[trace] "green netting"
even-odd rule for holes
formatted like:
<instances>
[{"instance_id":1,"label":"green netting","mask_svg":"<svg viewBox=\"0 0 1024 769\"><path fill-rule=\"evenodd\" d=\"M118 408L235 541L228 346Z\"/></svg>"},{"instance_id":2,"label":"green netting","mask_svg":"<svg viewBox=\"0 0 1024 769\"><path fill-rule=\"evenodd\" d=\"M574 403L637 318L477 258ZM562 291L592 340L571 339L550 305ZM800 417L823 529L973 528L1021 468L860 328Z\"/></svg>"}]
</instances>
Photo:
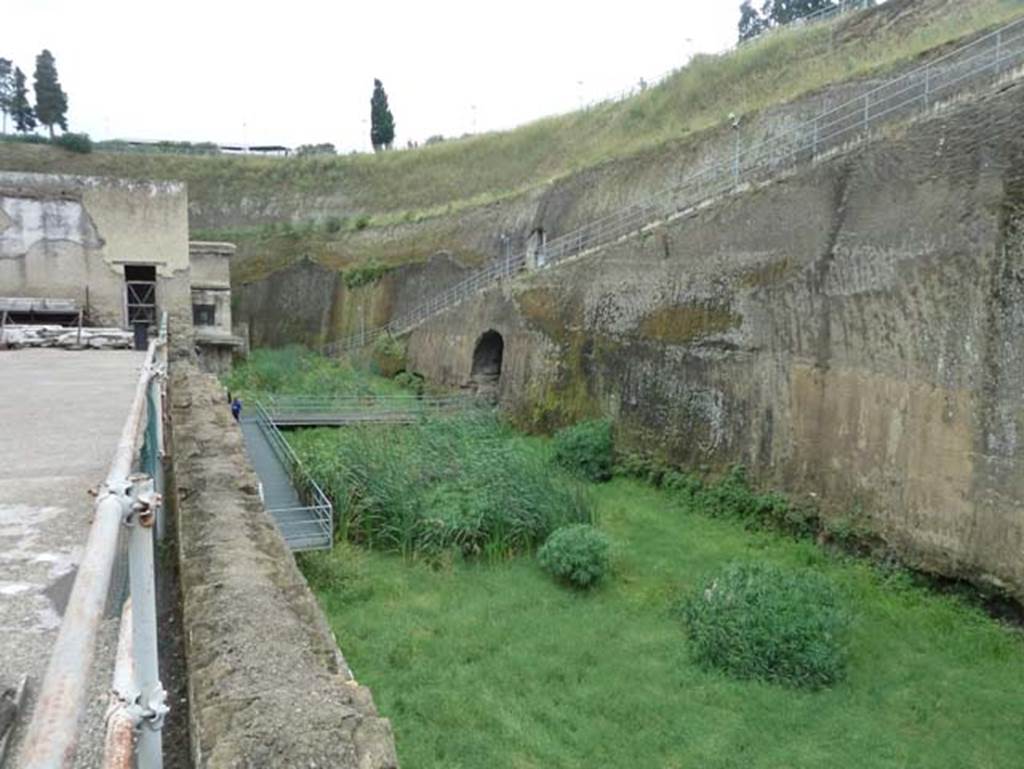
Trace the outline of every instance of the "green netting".
<instances>
[{"instance_id":1,"label":"green netting","mask_svg":"<svg viewBox=\"0 0 1024 769\"><path fill-rule=\"evenodd\" d=\"M160 460L159 454L158 427L159 412L155 393L156 387L148 387L147 392L147 417L143 444L140 452L139 463L141 471L156 478Z\"/></svg>"}]
</instances>

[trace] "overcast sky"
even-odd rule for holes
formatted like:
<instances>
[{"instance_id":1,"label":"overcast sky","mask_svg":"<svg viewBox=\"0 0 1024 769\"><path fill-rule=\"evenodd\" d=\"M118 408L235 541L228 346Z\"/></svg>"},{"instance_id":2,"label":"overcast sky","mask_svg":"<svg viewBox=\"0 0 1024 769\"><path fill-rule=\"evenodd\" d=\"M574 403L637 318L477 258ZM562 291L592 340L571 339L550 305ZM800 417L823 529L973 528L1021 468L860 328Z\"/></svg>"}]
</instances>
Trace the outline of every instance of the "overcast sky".
<instances>
[{"instance_id":1,"label":"overcast sky","mask_svg":"<svg viewBox=\"0 0 1024 769\"><path fill-rule=\"evenodd\" d=\"M369 150L369 101L375 76L383 81L396 122L396 145L438 134L450 136L512 127L622 90L685 63L693 53L721 51L735 40L739 0L636 0L605 4L572 0L514 0L502 3L458 0L374 2L187 0L158 4L143 0L9 0L0 29L0 56L13 59L31 79L36 54L45 47L54 54L63 88L69 94L69 129L88 132L95 139L126 138L285 144L332 142L341 150Z\"/></svg>"}]
</instances>

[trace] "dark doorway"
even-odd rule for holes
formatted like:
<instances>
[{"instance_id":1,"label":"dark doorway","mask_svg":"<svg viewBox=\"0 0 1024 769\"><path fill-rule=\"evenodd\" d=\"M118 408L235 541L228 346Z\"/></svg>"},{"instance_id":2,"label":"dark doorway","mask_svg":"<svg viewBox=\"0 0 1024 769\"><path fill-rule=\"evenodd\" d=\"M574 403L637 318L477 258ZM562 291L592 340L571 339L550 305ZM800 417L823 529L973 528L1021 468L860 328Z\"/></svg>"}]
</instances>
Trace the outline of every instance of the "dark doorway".
<instances>
[{"instance_id":1,"label":"dark doorway","mask_svg":"<svg viewBox=\"0 0 1024 769\"><path fill-rule=\"evenodd\" d=\"M152 265L124 265L125 275L126 320L130 328L137 324L150 325L155 325L157 320L156 281L156 268Z\"/></svg>"},{"instance_id":2,"label":"dark doorway","mask_svg":"<svg viewBox=\"0 0 1024 769\"><path fill-rule=\"evenodd\" d=\"M474 350L471 374L471 379L479 391L496 391L500 378L502 365L504 345L503 338L497 331L488 330L478 340Z\"/></svg>"}]
</instances>

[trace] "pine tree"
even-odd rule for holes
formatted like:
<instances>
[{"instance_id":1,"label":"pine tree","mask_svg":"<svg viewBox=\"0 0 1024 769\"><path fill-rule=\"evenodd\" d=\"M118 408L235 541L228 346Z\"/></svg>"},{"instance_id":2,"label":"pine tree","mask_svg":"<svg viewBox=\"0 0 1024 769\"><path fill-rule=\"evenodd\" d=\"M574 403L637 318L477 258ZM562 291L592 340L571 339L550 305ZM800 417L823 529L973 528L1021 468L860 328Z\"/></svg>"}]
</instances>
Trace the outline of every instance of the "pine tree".
<instances>
[{"instance_id":1,"label":"pine tree","mask_svg":"<svg viewBox=\"0 0 1024 769\"><path fill-rule=\"evenodd\" d=\"M838 0L764 0L759 11L752 6L752 0L744 0L740 7L739 38L740 42L750 39L773 27L785 25L819 12L838 7ZM873 0L861 0L860 7L869 7L874 4Z\"/></svg>"},{"instance_id":2,"label":"pine tree","mask_svg":"<svg viewBox=\"0 0 1024 769\"><path fill-rule=\"evenodd\" d=\"M12 112L14 92L14 78L13 63L10 59L0 58L0 112L3 116L2 129L2 133L6 134L7 128L7 118Z\"/></svg>"},{"instance_id":3,"label":"pine tree","mask_svg":"<svg viewBox=\"0 0 1024 769\"><path fill-rule=\"evenodd\" d=\"M14 86L10 113L16 129L23 133L34 130L36 126L35 114L28 100L26 82L26 78L21 69L16 67L14 71Z\"/></svg>"},{"instance_id":4,"label":"pine tree","mask_svg":"<svg viewBox=\"0 0 1024 769\"><path fill-rule=\"evenodd\" d=\"M744 0L740 7L740 20L738 25L739 37L739 41L741 42L754 38L763 32L768 27L768 20L761 15L751 4L752 0Z\"/></svg>"},{"instance_id":5,"label":"pine tree","mask_svg":"<svg viewBox=\"0 0 1024 769\"><path fill-rule=\"evenodd\" d=\"M394 141L395 127L393 116L388 105L388 100L381 81L375 78L373 94L371 100L371 142L376 153L383 149L389 149Z\"/></svg>"},{"instance_id":6,"label":"pine tree","mask_svg":"<svg viewBox=\"0 0 1024 769\"><path fill-rule=\"evenodd\" d=\"M51 140L54 134L53 128L56 124L63 130L67 130L66 114L67 110L67 97L59 83L54 59L51 53L45 49L36 57L36 68L34 78L34 87L36 98L36 115L40 123L48 128Z\"/></svg>"}]
</instances>

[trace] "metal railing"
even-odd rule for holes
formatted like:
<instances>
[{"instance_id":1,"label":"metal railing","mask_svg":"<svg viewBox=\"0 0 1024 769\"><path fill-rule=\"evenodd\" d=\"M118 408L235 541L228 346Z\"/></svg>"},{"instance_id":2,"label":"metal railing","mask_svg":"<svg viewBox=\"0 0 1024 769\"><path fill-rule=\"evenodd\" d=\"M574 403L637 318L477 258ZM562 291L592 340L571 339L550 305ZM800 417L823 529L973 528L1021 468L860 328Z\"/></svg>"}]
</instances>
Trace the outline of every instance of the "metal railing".
<instances>
[{"instance_id":1,"label":"metal railing","mask_svg":"<svg viewBox=\"0 0 1024 769\"><path fill-rule=\"evenodd\" d=\"M265 406L257 399L254 406L258 426L281 465L286 469L296 490L307 504L299 507L277 508L267 510L275 519L285 540L291 542L302 540L319 540L325 544L312 546L330 548L333 542L333 504L308 472L282 435Z\"/></svg>"},{"instance_id":2,"label":"metal railing","mask_svg":"<svg viewBox=\"0 0 1024 769\"><path fill-rule=\"evenodd\" d=\"M474 395L419 396L415 395L327 395L323 396L260 394L258 403L267 419L276 426L342 425L369 422L408 422L431 416L450 414L485 407L488 402Z\"/></svg>"},{"instance_id":3,"label":"metal railing","mask_svg":"<svg viewBox=\"0 0 1024 769\"><path fill-rule=\"evenodd\" d=\"M654 223L688 215L717 198L753 184L760 183L857 140L868 138L873 128L903 120L968 90L982 81L995 79L1024 63L1024 17L1010 23L951 52L877 86L867 86L862 93L803 122L780 135L742 147L738 127L733 150L688 176L684 181L552 240L535 252L514 254L494 261L388 323L324 345L324 353L332 355L359 349L384 336L396 336L412 330L420 322L529 267L540 269L583 254L640 231Z\"/></svg>"},{"instance_id":4,"label":"metal railing","mask_svg":"<svg viewBox=\"0 0 1024 769\"><path fill-rule=\"evenodd\" d=\"M166 316L162 319L160 336L150 343L128 415L107 476L97 494L93 522L64 616L42 683L22 753L24 769L54 769L73 766L97 639L117 554L120 532L127 527L130 597L122 614L122 640L116 663L111 707L108 716L104 767L127 767L134 760L140 769L158 769L162 766L160 729L168 709L158 669L153 533L162 517L163 463L164 452L163 431L166 361Z\"/></svg>"}]
</instances>

